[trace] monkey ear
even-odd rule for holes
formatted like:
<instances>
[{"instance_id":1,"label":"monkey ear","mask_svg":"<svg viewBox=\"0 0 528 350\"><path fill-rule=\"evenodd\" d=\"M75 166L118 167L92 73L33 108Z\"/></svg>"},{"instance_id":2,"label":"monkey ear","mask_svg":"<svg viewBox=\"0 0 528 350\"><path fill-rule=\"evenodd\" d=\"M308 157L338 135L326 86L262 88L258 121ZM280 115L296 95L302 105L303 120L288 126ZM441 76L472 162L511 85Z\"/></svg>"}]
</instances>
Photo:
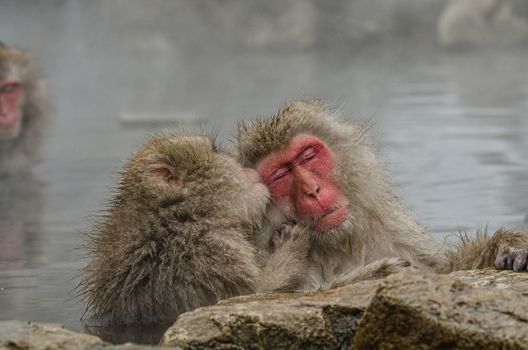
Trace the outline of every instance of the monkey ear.
<instances>
[{"instance_id":1,"label":"monkey ear","mask_svg":"<svg viewBox=\"0 0 528 350\"><path fill-rule=\"evenodd\" d=\"M150 172L159 183L163 185L167 185L179 187L182 186L182 181L178 176L175 168L167 164L162 163L158 163L150 166Z\"/></svg>"}]
</instances>

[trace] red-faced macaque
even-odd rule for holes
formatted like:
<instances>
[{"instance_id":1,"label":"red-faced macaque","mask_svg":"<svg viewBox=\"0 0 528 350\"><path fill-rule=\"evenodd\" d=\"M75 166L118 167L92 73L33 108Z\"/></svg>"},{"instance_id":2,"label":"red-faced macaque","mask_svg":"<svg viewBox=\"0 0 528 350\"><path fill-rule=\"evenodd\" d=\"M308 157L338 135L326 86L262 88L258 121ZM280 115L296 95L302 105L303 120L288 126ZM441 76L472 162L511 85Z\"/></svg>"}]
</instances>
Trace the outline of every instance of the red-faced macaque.
<instances>
[{"instance_id":1,"label":"red-faced macaque","mask_svg":"<svg viewBox=\"0 0 528 350\"><path fill-rule=\"evenodd\" d=\"M15 173L30 170L37 154L42 120L47 111L48 103L43 82L40 74L31 61L27 54L17 49L12 48L0 42L0 175Z\"/></svg>"},{"instance_id":2,"label":"red-faced macaque","mask_svg":"<svg viewBox=\"0 0 528 350\"><path fill-rule=\"evenodd\" d=\"M239 158L243 166L256 169L269 189L272 200L267 216L272 225L279 227L283 223L297 223L308 227L306 259L302 277L296 289L305 290L334 287L365 278L374 278L400 270L408 263L425 270L446 272L457 269L478 268L495 265L500 268L526 269L528 242L528 234L523 233L500 231L490 238L480 235L474 240L463 239L457 249L450 250L434 240L426 231L405 209L396 197L367 135L367 127L363 124L341 122L328 108L317 101L294 101L270 119L261 119L239 126L238 145ZM303 239L297 234L294 239L298 242Z\"/></svg>"},{"instance_id":3,"label":"red-faced macaque","mask_svg":"<svg viewBox=\"0 0 528 350\"><path fill-rule=\"evenodd\" d=\"M99 334L112 334L98 328L136 325L171 324L180 313L199 307L212 304L221 299L262 290L285 290L295 283L290 280L298 277L295 270L284 270L279 278L274 269L267 269L275 274L276 280L262 276L260 255L252 243L260 233L269 198L269 192L254 169L243 169L234 158L218 150L211 138L204 136L174 134L154 138L143 146L124 169L117 192L104 219L88 234L87 249L90 260L82 272L83 278L79 286L79 293L88 301L84 319L90 331ZM303 227L286 227L284 232L303 232ZM300 246L288 251L306 250ZM271 262L277 253L266 260Z\"/></svg>"}]
</instances>

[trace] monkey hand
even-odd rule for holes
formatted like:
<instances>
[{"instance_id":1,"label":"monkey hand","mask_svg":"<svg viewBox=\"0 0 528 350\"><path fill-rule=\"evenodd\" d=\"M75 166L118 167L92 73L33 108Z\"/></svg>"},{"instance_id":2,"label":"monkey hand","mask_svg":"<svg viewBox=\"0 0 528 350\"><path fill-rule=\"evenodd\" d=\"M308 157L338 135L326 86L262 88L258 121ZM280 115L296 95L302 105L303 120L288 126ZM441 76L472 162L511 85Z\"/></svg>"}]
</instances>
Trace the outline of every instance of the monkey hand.
<instances>
[{"instance_id":1,"label":"monkey hand","mask_svg":"<svg viewBox=\"0 0 528 350\"><path fill-rule=\"evenodd\" d=\"M292 291L301 290L305 281L309 264L308 259L311 241L308 229L300 225L293 223L284 223L273 233L269 243L271 253L262 271L261 277L257 283L256 291L263 292Z\"/></svg>"},{"instance_id":2,"label":"monkey hand","mask_svg":"<svg viewBox=\"0 0 528 350\"><path fill-rule=\"evenodd\" d=\"M411 266L410 262L402 258L396 257L392 257L390 258L386 257L363 266L370 271L371 278L382 278L395 273L401 272L405 269Z\"/></svg>"},{"instance_id":3,"label":"monkey hand","mask_svg":"<svg viewBox=\"0 0 528 350\"><path fill-rule=\"evenodd\" d=\"M528 262L528 232L516 232L499 230L491 240L496 240L496 244L498 245L497 252L495 259L495 267L499 269L512 269L515 271L520 271L527 270Z\"/></svg>"},{"instance_id":4,"label":"monkey hand","mask_svg":"<svg viewBox=\"0 0 528 350\"><path fill-rule=\"evenodd\" d=\"M309 230L303 226L293 223L282 223L279 228L276 229L272 236L270 240L270 251L273 252L284 249L304 250L308 251L310 243L310 237Z\"/></svg>"},{"instance_id":5,"label":"monkey hand","mask_svg":"<svg viewBox=\"0 0 528 350\"><path fill-rule=\"evenodd\" d=\"M411 265L408 261L397 257L392 257L390 258L386 257L348 271L339 276L328 286L323 286L323 289L331 289L343 286L365 280L379 279L395 273L401 272L410 267Z\"/></svg>"}]
</instances>

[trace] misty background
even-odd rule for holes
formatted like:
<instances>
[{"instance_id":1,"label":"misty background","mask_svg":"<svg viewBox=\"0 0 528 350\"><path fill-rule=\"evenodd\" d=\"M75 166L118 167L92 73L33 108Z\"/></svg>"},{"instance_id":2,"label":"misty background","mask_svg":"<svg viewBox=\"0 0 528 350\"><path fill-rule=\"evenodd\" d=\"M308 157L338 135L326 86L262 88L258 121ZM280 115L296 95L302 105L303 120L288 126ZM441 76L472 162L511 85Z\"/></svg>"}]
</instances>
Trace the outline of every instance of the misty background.
<instances>
[{"instance_id":1,"label":"misty background","mask_svg":"<svg viewBox=\"0 0 528 350\"><path fill-rule=\"evenodd\" d=\"M403 202L439 240L461 229L473 234L478 227L527 228L528 219L528 2L521 0L338 0L334 1L152 0L0 0L0 41L29 51L45 74L53 105L42 141L42 161L36 166L32 183L14 183L10 198L1 198L0 241L0 318L64 323L70 329L79 330L83 304L73 296L79 269L84 265L81 232L89 227L91 218L101 213L112 194L120 169L132 152L152 134L162 131L201 130L218 133L222 145L229 149L236 133L236 122L272 115L293 98L317 96L336 108L345 120L368 120L373 124L372 133Z\"/></svg>"}]
</instances>

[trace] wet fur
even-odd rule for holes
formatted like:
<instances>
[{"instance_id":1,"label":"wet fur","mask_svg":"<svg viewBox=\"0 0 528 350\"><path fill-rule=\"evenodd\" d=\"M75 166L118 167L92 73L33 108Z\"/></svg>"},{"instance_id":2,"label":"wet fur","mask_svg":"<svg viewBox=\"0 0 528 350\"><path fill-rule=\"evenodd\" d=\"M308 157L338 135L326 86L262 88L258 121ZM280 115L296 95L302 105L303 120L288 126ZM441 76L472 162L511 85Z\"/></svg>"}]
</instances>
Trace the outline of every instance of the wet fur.
<instances>
[{"instance_id":1,"label":"wet fur","mask_svg":"<svg viewBox=\"0 0 528 350\"><path fill-rule=\"evenodd\" d=\"M456 246L448 252L448 263L442 270L442 272L449 272L459 270L474 269L478 269L495 266L501 268L506 268L506 266L501 266L497 260L502 258L507 259L511 252L519 249L524 250L528 250L528 241L526 233L501 229L491 236L486 230L479 230L473 238L468 237L467 233L463 232L459 232L459 240ZM524 265L517 268L510 266L516 270L521 270L526 268L526 262Z\"/></svg>"},{"instance_id":2,"label":"wet fur","mask_svg":"<svg viewBox=\"0 0 528 350\"><path fill-rule=\"evenodd\" d=\"M90 260L82 272L83 278L78 290L87 303L84 319L91 323L110 324L145 324L173 322L180 313L201 306L212 304L220 299L253 292L260 272L254 248L248 240L258 230L268 201L266 188L257 192L234 159L216 150L212 141L207 137L171 135L153 139L134 155L131 161L124 169L119 187L107 213L88 235L87 248ZM161 185L151 172L151 165L161 163L175 167L184 185L176 188Z\"/></svg>"}]
</instances>

